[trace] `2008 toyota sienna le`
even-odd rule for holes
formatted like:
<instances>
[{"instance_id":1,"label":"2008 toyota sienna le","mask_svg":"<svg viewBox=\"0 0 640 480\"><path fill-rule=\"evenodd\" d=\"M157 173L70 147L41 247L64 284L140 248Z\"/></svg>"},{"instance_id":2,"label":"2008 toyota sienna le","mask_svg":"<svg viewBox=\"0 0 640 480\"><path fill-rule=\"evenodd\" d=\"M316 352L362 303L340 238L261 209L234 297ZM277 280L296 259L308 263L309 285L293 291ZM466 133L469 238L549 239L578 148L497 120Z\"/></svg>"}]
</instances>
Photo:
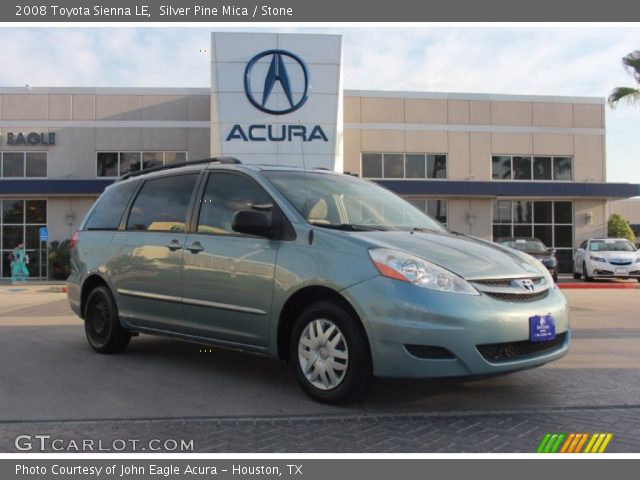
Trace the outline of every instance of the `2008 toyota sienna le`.
<instances>
[{"instance_id":1,"label":"2008 toyota sienna le","mask_svg":"<svg viewBox=\"0 0 640 480\"><path fill-rule=\"evenodd\" d=\"M108 187L89 212L72 240L72 272L68 280L68 298L73 311L83 319L90 347L103 354L123 351L136 333L166 334L198 342L261 352L289 361L302 388L313 398L328 403L350 402L362 396L372 376L399 377L443 377L498 374L536 367L564 356L567 352L570 334L567 302L543 265L532 257L494 243L450 231L406 201L376 184L342 173L275 166L242 165L237 159L221 158L156 168L127 175Z\"/></svg>"}]
</instances>

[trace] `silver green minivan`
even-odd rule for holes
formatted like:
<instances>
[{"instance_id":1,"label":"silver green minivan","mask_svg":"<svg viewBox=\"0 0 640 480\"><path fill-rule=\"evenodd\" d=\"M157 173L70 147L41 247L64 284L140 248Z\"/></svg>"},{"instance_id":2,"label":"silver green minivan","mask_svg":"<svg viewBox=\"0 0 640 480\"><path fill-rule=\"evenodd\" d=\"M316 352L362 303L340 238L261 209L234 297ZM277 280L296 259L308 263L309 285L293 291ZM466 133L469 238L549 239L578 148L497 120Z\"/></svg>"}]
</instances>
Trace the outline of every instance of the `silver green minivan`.
<instances>
[{"instance_id":1,"label":"silver green minivan","mask_svg":"<svg viewBox=\"0 0 640 480\"><path fill-rule=\"evenodd\" d=\"M90 347L103 354L124 351L132 336L141 333L170 335L195 342L261 352L290 362L301 387L314 399L330 403L345 403L362 397L373 376L421 378L500 374L539 366L566 355L570 338L568 304L544 266L532 257L485 240L450 231L411 204L374 183L335 172L276 166L244 165L228 157L153 168L125 176L107 188L89 212L73 238L68 294L70 306L83 320Z\"/></svg>"}]
</instances>

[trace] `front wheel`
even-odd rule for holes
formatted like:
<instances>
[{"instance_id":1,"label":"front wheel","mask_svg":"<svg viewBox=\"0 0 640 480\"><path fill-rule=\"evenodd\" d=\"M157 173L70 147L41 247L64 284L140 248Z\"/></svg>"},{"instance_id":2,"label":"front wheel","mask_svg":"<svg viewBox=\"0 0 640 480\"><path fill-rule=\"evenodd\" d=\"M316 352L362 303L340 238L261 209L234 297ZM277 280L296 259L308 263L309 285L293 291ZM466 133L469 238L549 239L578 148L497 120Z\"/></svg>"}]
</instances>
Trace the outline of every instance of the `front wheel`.
<instances>
[{"instance_id":1,"label":"front wheel","mask_svg":"<svg viewBox=\"0 0 640 480\"><path fill-rule=\"evenodd\" d=\"M323 403L338 404L350 403L363 397L367 390L372 376L372 365L366 336L358 320L339 304L328 301L321 301L310 306L301 313L293 328L290 347L290 357L295 376L305 392L314 399Z\"/></svg>"},{"instance_id":2,"label":"front wheel","mask_svg":"<svg viewBox=\"0 0 640 480\"><path fill-rule=\"evenodd\" d=\"M98 353L115 353L123 351L127 346L131 337L131 333L121 327L118 315L117 306L111 293L107 287L102 286L96 288L90 293L86 303L84 315L86 337L91 347Z\"/></svg>"},{"instance_id":3,"label":"front wheel","mask_svg":"<svg viewBox=\"0 0 640 480\"><path fill-rule=\"evenodd\" d=\"M593 277L589 276L587 268L586 263L583 263L583 268L582 266L584 279L585 282L589 282L593 281Z\"/></svg>"}]
</instances>

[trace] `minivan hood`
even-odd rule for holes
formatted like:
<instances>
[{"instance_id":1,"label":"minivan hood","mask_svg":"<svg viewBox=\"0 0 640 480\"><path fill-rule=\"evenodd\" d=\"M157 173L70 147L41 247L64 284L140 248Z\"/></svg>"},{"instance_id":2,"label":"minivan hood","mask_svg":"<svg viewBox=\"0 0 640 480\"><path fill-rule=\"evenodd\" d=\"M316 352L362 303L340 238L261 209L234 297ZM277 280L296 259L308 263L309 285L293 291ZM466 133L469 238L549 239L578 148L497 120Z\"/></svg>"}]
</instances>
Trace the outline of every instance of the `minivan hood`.
<instances>
[{"instance_id":1,"label":"minivan hood","mask_svg":"<svg viewBox=\"0 0 640 480\"><path fill-rule=\"evenodd\" d=\"M525 255L494 243L468 236L445 232L373 231L371 232L358 232L351 234L368 241L373 248L377 247L400 250L421 257L453 272L468 280L537 276L541 276L542 272L526 261L521 255Z\"/></svg>"}]
</instances>

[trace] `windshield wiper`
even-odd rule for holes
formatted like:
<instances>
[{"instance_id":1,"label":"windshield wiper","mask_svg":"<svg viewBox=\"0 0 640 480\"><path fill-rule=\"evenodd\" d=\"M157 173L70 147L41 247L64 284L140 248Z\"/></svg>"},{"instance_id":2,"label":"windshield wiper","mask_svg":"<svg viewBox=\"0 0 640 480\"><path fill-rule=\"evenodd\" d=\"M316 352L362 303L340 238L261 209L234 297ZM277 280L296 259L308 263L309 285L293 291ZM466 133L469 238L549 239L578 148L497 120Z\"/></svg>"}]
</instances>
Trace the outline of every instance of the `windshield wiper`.
<instances>
[{"instance_id":1,"label":"windshield wiper","mask_svg":"<svg viewBox=\"0 0 640 480\"><path fill-rule=\"evenodd\" d=\"M411 227L411 231L413 232L430 233L442 233L442 231L440 230L432 229L424 227Z\"/></svg>"},{"instance_id":2,"label":"windshield wiper","mask_svg":"<svg viewBox=\"0 0 640 480\"><path fill-rule=\"evenodd\" d=\"M343 223L344 224L317 223L311 222L312 225L319 227L330 229L340 230L345 231L386 231L387 228L379 226L372 226L355 224Z\"/></svg>"}]
</instances>

